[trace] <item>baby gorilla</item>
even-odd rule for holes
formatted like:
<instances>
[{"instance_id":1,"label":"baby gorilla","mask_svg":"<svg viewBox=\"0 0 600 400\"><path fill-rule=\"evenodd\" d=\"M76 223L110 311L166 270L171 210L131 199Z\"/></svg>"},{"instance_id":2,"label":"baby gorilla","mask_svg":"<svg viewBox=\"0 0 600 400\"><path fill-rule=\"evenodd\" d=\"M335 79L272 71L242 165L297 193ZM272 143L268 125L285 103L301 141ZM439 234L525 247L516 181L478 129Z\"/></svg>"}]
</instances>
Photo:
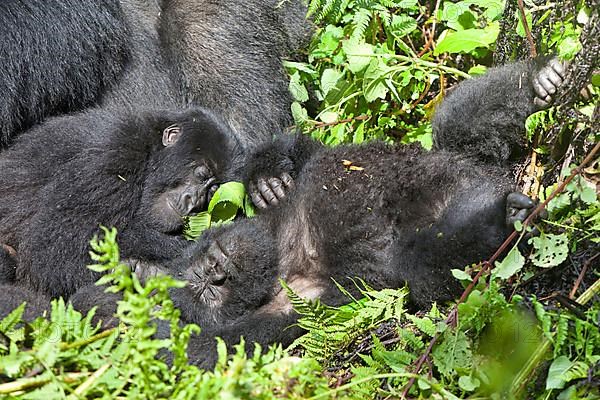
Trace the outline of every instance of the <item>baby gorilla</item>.
<instances>
[{"instance_id":1,"label":"baby gorilla","mask_svg":"<svg viewBox=\"0 0 600 400\"><path fill-rule=\"evenodd\" d=\"M100 276L85 267L89 262L89 241L101 225L117 227L122 257L143 268L136 271L143 275L149 266L160 265L180 254L190 244L181 235L184 224L182 217L206 207L229 157L225 142L230 133L228 127L206 110L195 109L182 112L159 112L116 115L98 110L52 119L40 126L23 134L11 148L0 155L0 243L16 251L16 257L2 257L4 275L10 275L11 262L16 261L16 282L53 297L67 297L83 286L93 284Z\"/></svg>"},{"instance_id":2,"label":"baby gorilla","mask_svg":"<svg viewBox=\"0 0 600 400\"><path fill-rule=\"evenodd\" d=\"M287 328L298 319L277 279L282 278L300 296L338 305L349 300L338 290L333 280L358 295L351 278L359 277L375 288L409 286L412 306L425 307L433 301L453 299L462 289L449 271L489 257L509 234L515 221L525 219L535 205L528 197L514 192L509 165L520 143L525 117L538 108L536 99L548 101L546 88L541 92L539 83L549 70L562 75L562 64L537 60L492 70L484 77L463 83L443 103L434 118L435 150L428 152L417 146L392 146L377 142L358 146L349 145L327 148L304 137L282 137L258 152L248 167L247 175L253 200L260 208L269 208L256 217L210 231L172 267L190 285L173 293L174 300L181 309L183 318L201 325L204 332L192 340L190 351L200 365L209 366L215 361L213 336L220 336L229 344L236 343L243 334L247 342L290 344L301 332L297 327ZM476 139L481 150L471 151Z\"/></svg>"}]
</instances>

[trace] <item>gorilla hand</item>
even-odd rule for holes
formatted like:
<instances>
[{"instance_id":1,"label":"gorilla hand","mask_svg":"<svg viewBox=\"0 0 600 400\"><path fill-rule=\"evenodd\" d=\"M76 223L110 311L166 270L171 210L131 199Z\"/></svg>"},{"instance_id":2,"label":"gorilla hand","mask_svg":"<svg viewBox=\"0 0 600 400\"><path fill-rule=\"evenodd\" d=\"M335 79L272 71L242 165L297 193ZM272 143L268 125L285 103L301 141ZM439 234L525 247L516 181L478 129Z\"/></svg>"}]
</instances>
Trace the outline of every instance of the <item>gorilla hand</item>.
<instances>
[{"instance_id":1,"label":"gorilla hand","mask_svg":"<svg viewBox=\"0 0 600 400\"><path fill-rule=\"evenodd\" d=\"M276 206L286 197L287 191L293 189L294 185L294 181L290 174L283 172L280 177L260 178L255 182L249 182L249 194L254 205L260 209L266 209L272 206Z\"/></svg>"},{"instance_id":2,"label":"gorilla hand","mask_svg":"<svg viewBox=\"0 0 600 400\"><path fill-rule=\"evenodd\" d=\"M548 107L552 103L553 99L552 97L563 83L566 72L566 63L560 61L555 57L550 60L545 66L541 68L533 78L533 86L536 96L534 100L535 105L541 109Z\"/></svg>"}]
</instances>

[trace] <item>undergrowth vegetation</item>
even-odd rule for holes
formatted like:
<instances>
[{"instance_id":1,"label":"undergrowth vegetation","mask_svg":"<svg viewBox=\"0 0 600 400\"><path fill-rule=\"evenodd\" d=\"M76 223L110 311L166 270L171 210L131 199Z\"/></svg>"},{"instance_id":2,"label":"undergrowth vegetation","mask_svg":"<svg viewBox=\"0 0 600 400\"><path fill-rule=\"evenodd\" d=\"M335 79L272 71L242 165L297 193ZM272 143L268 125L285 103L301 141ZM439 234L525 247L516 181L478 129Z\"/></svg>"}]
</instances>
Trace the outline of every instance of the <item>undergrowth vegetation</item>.
<instances>
[{"instance_id":1,"label":"undergrowth vegetation","mask_svg":"<svg viewBox=\"0 0 600 400\"><path fill-rule=\"evenodd\" d=\"M188 364L185 350L189 336L202 327L179 324L179 315L168 295L168 288L183 284L167 277L154 277L141 284L120 261L115 232L106 230L101 239L92 241L93 270L105 273L101 281L125 295L118 308L119 327L104 332L91 323L92 315L82 316L61 300L54 301L51 313L30 323L21 322L22 306L0 322L0 395L24 399L55 398L201 398L205 399L346 398L354 399L423 398L475 398L600 399L600 208L597 186L600 181L600 153L584 159L599 143L600 74L571 74L567 80L572 93L587 86L586 97L565 93L553 108L532 115L526 125L532 152L515 175L528 194L548 203L542 221L531 226L516 225L517 239L497 261L466 266L452 273L468 289L455 305L435 304L428 310L410 314L404 305L409 288L373 290L358 278L354 281L363 298L353 298L342 286L338 289L348 295L348 305L337 307L302 299L287 289L294 308L303 316L298 323L308 332L287 349L275 345L263 354L259 348L249 357L242 342L230 357L221 342L220 359L214 371L203 371ZM295 100L292 109L298 128L327 144L358 143L375 139L405 143L417 142L429 149L432 144L429 116L451 85L482 73L495 62L529 57L531 44L544 53L554 52L571 61L571 71L598 64L598 1L525 1L523 12L527 24L522 24L516 2L470 0L426 2L415 0L311 0L309 13L318 27L304 62L285 62ZM239 207L251 214L242 188L233 185L213 200L209 214L190 224L189 235L194 237L212 221L228 222ZM154 335L160 326L169 327L170 335L158 340Z\"/></svg>"}]
</instances>

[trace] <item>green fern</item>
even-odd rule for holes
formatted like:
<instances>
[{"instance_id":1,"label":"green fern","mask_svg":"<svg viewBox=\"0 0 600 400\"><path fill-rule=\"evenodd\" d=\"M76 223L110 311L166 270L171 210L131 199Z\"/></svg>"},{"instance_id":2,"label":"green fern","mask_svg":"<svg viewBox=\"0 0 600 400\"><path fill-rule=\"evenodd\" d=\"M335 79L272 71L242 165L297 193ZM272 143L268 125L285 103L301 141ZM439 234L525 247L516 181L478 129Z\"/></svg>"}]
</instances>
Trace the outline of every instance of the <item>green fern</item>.
<instances>
[{"instance_id":1,"label":"green fern","mask_svg":"<svg viewBox=\"0 0 600 400\"><path fill-rule=\"evenodd\" d=\"M339 307L332 307L322 304L319 300L314 301L303 299L296 294L283 281L282 283L294 308L301 316L297 325L306 330L307 334L296 340L290 347L295 348L303 348L309 357L322 361L344 348L358 337L384 321L392 319L400 319L405 312L404 303L408 292L406 288L394 290L388 289L376 291L369 287L364 281L359 280L355 283L359 291L364 297L357 300L345 289L335 282L339 290L351 300L349 304Z\"/></svg>"}]
</instances>

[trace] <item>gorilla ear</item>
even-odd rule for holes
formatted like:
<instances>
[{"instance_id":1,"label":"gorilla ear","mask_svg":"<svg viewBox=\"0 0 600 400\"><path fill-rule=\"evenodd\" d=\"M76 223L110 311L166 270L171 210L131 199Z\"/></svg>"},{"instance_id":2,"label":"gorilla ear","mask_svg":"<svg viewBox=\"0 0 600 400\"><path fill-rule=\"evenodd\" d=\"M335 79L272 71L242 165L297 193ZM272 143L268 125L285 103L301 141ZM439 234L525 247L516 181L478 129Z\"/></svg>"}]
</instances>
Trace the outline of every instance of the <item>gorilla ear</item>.
<instances>
[{"instance_id":1,"label":"gorilla ear","mask_svg":"<svg viewBox=\"0 0 600 400\"><path fill-rule=\"evenodd\" d=\"M163 130L162 143L165 147L169 147L175 144L181 135L182 131L181 126L174 124L169 126Z\"/></svg>"}]
</instances>

